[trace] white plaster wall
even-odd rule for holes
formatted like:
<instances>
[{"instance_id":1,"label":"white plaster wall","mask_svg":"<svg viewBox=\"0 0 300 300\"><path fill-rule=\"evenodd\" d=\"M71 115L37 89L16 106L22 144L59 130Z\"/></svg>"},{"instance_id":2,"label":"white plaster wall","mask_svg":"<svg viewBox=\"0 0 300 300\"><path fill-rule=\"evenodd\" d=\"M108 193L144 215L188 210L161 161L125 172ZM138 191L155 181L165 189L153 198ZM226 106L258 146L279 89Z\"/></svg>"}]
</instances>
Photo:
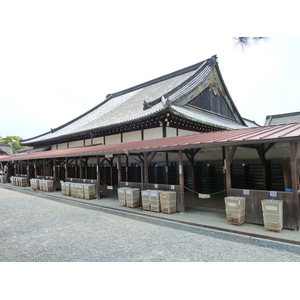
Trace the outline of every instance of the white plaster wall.
<instances>
[{"instance_id":1,"label":"white plaster wall","mask_svg":"<svg viewBox=\"0 0 300 300\"><path fill-rule=\"evenodd\" d=\"M93 138L93 143L94 145L102 143L103 145L104 141L104 138L102 137L96 137L98 138Z\"/></svg>"},{"instance_id":2,"label":"white plaster wall","mask_svg":"<svg viewBox=\"0 0 300 300\"><path fill-rule=\"evenodd\" d=\"M60 143L62 144L58 144L58 149L65 149L69 146L68 145L67 143Z\"/></svg>"},{"instance_id":3,"label":"white plaster wall","mask_svg":"<svg viewBox=\"0 0 300 300\"><path fill-rule=\"evenodd\" d=\"M290 144L287 142L283 143L276 143L266 154L266 159L289 159L290 157Z\"/></svg>"},{"instance_id":4,"label":"white plaster wall","mask_svg":"<svg viewBox=\"0 0 300 300\"><path fill-rule=\"evenodd\" d=\"M77 141L69 142L69 148L75 147L79 147L84 146L83 141L84 140L79 140L81 141Z\"/></svg>"},{"instance_id":5,"label":"white plaster wall","mask_svg":"<svg viewBox=\"0 0 300 300\"><path fill-rule=\"evenodd\" d=\"M91 144L91 139L86 139L85 142L85 146L90 146Z\"/></svg>"},{"instance_id":6,"label":"white plaster wall","mask_svg":"<svg viewBox=\"0 0 300 300\"><path fill-rule=\"evenodd\" d=\"M178 134L179 136L184 135L188 135L195 134L198 133L196 134L200 133L195 131L191 131L180 129L178 129Z\"/></svg>"},{"instance_id":7,"label":"white plaster wall","mask_svg":"<svg viewBox=\"0 0 300 300\"><path fill-rule=\"evenodd\" d=\"M177 130L176 128L168 127L167 126L166 131L167 137L173 137L177 136Z\"/></svg>"},{"instance_id":8,"label":"white plaster wall","mask_svg":"<svg viewBox=\"0 0 300 300\"><path fill-rule=\"evenodd\" d=\"M115 135L106 136L105 138L105 144L110 144L121 143L121 134L117 134Z\"/></svg>"},{"instance_id":9,"label":"white plaster wall","mask_svg":"<svg viewBox=\"0 0 300 300\"><path fill-rule=\"evenodd\" d=\"M221 160L223 159L222 152L222 148L220 147L209 147L211 148L204 147L206 148L201 148L195 156L195 161L212 161Z\"/></svg>"},{"instance_id":10,"label":"white plaster wall","mask_svg":"<svg viewBox=\"0 0 300 300\"><path fill-rule=\"evenodd\" d=\"M163 134L162 127L157 127L159 128L148 129L144 130L144 140L159 138L162 138L163 136Z\"/></svg>"},{"instance_id":11,"label":"white plaster wall","mask_svg":"<svg viewBox=\"0 0 300 300\"><path fill-rule=\"evenodd\" d=\"M123 133L123 142L126 142L137 141L141 140L141 131L135 131L133 132Z\"/></svg>"}]
</instances>

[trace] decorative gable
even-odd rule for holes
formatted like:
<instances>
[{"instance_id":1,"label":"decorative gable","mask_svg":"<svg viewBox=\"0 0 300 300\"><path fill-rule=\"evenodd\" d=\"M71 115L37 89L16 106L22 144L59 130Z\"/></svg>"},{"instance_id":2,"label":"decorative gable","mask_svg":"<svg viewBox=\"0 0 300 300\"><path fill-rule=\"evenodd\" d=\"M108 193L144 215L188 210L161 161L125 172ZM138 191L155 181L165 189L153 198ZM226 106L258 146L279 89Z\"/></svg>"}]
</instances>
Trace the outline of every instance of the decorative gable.
<instances>
[{"instance_id":1,"label":"decorative gable","mask_svg":"<svg viewBox=\"0 0 300 300\"><path fill-rule=\"evenodd\" d=\"M226 90L218 72L217 67L214 67L211 73L207 76L206 80L201 83L195 88L193 90L176 101L176 105L183 106L194 109L198 110L202 110L207 112L230 119L239 123L240 124L244 124L230 97Z\"/></svg>"}]
</instances>

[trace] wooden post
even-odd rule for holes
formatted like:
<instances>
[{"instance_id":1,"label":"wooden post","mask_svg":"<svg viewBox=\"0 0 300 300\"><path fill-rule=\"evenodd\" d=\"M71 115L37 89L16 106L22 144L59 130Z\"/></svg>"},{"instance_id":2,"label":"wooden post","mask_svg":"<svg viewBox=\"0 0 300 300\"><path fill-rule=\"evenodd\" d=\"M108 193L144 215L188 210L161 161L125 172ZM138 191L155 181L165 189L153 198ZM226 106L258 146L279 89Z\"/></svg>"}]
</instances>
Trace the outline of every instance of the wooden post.
<instances>
[{"instance_id":1,"label":"wooden post","mask_svg":"<svg viewBox=\"0 0 300 300\"><path fill-rule=\"evenodd\" d=\"M37 160L34 160L34 177L37 178Z\"/></svg>"},{"instance_id":2,"label":"wooden post","mask_svg":"<svg viewBox=\"0 0 300 300\"><path fill-rule=\"evenodd\" d=\"M87 157L85 161L85 179L88 179L88 162L90 158L91 157Z\"/></svg>"},{"instance_id":3,"label":"wooden post","mask_svg":"<svg viewBox=\"0 0 300 300\"><path fill-rule=\"evenodd\" d=\"M126 182L128 182L128 177L129 179L128 174L128 153L126 156Z\"/></svg>"},{"instance_id":4,"label":"wooden post","mask_svg":"<svg viewBox=\"0 0 300 300\"><path fill-rule=\"evenodd\" d=\"M122 178L121 165L121 155L119 154L117 155L118 163L117 167L118 175L118 187L122 186L121 185Z\"/></svg>"},{"instance_id":5,"label":"wooden post","mask_svg":"<svg viewBox=\"0 0 300 300\"><path fill-rule=\"evenodd\" d=\"M43 159L43 169L42 167L43 170L41 175L44 176L45 176L46 170L46 161L47 160Z\"/></svg>"},{"instance_id":6,"label":"wooden post","mask_svg":"<svg viewBox=\"0 0 300 300\"><path fill-rule=\"evenodd\" d=\"M111 158L109 162L110 168L110 185L113 186L113 171L114 173L113 166L113 158Z\"/></svg>"},{"instance_id":7,"label":"wooden post","mask_svg":"<svg viewBox=\"0 0 300 300\"><path fill-rule=\"evenodd\" d=\"M65 160L65 181L68 177L68 157L66 157Z\"/></svg>"},{"instance_id":8,"label":"wooden post","mask_svg":"<svg viewBox=\"0 0 300 300\"><path fill-rule=\"evenodd\" d=\"M265 149L264 145L260 145L262 146L257 148L257 152L259 156L263 169L263 187L265 191L267 188L267 184L266 167L265 153Z\"/></svg>"},{"instance_id":9,"label":"wooden post","mask_svg":"<svg viewBox=\"0 0 300 300\"><path fill-rule=\"evenodd\" d=\"M53 162L53 182L54 186L53 187L55 192L56 190L56 160L54 157Z\"/></svg>"},{"instance_id":10,"label":"wooden post","mask_svg":"<svg viewBox=\"0 0 300 300\"><path fill-rule=\"evenodd\" d=\"M196 154L198 151L198 150L196 151L192 149L190 151L186 150L185 154L190 164L192 169L191 170L192 186L192 190L194 191L196 190L195 179L195 160L194 158Z\"/></svg>"},{"instance_id":11,"label":"wooden post","mask_svg":"<svg viewBox=\"0 0 300 300\"><path fill-rule=\"evenodd\" d=\"M236 146L235 146L230 150L229 146L226 146L225 149L225 165L226 183L226 194L228 195L229 192L231 188L232 183L231 180L231 165L235 151L236 151Z\"/></svg>"},{"instance_id":12,"label":"wooden post","mask_svg":"<svg viewBox=\"0 0 300 300\"><path fill-rule=\"evenodd\" d=\"M291 163L291 175L292 181L293 199L292 204L294 215L294 221L296 230L299 231L299 201L298 197L299 181L297 166L297 149L298 144L295 142L290 142Z\"/></svg>"},{"instance_id":13,"label":"wooden post","mask_svg":"<svg viewBox=\"0 0 300 300\"><path fill-rule=\"evenodd\" d=\"M97 199L100 199L100 170L99 155L97 157L96 171L97 173L96 188Z\"/></svg>"},{"instance_id":14,"label":"wooden post","mask_svg":"<svg viewBox=\"0 0 300 300\"><path fill-rule=\"evenodd\" d=\"M165 153L166 167L166 184L169 184L169 157L168 152Z\"/></svg>"},{"instance_id":15,"label":"wooden post","mask_svg":"<svg viewBox=\"0 0 300 300\"><path fill-rule=\"evenodd\" d=\"M149 180L148 164L148 153L146 152L144 152L144 183L146 184L146 188L148 188Z\"/></svg>"},{"instance_id":16,"label":"wooden post","mask_svg":"<svg viewBox=\"0 0 300 300\"><path fill-rule=\"evenodd\" d=\"M181 150L179 150L179 181L180 187L179 204L179 210L180 212L184 212L185 210L184 193L184 184L183 159L183 151Z\"/></svg>"},{"instance_id":17,"label":"wooden post","mask_svg":"<svg viewBox=\"0 0 300 300\"><path fill-rule=\"evenodd\" d=\"M27 161L27 184L29 187L30 183L30 163L28 159Z\"/></svg>"},{"instance_id":18,"label":"wooden post","mask_svg":"<svg viewBox=\"0 0 300 300\"><path fill-rule=\"evenodd\" d=\"M79 176L81 180L83 176L82 163L82 156L80 156L79 161Z\"/></svg>"}]
</instances>

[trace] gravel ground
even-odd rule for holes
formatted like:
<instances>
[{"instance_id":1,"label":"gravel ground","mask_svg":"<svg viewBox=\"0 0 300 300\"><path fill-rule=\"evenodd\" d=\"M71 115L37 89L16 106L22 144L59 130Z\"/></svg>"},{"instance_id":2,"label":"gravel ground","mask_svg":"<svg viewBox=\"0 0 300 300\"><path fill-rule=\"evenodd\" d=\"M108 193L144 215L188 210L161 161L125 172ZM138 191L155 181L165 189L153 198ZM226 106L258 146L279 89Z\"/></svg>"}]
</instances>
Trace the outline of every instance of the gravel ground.
<instances>
[{"instance_id":1,"label":"gravel ground","mask_svg":"<svg viewBox=\"0 0 300 300\"><path fill-rule=\"evenodd\" d=\"M90 208L80 205L71 205L34 195L27 194L0 188L0 243L0 262L7 262L250 262L300 262L300 247L298 246L234 235L164 221L149 219L142 216L133 216L125 213L113 212L97 208Z\"/></svg>"}]
</instances>

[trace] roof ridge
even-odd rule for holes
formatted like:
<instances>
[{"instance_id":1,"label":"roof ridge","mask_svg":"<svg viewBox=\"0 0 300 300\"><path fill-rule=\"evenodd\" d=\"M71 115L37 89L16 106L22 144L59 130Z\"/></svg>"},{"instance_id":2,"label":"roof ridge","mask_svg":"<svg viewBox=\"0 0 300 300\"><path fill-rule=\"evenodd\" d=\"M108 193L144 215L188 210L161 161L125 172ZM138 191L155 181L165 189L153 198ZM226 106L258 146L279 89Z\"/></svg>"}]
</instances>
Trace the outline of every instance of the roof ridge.
<instances>
[{"instance_id":1,"label":"roof ridge","mask_svg":"<svg viewBox=\"0 0 300 300\"><path fill-rule=\"evenodd\" d=\"M201 65L207 61L211 60L214 56L215 58L217 56L215 55L210 58L197 63L192 65L164 75L151 80L145 82L115 93L109 94L108 94L106 99L110 99L139 89L156 83L167 80L194 70L197 70Z\"/></svg>"},{"instance_id":2,"label":"roof ridge","mask_svg":"<svg viewBox=\"0 0 300 300\"><path fill-rule=\"evenodd\" d=\"M189 80L194 80L198 77L200 73L205 71L205 67L210 66L214 67L217 61L217 56L215 55L210 58L202 61L203 62L198 63L194 73L184 80L178 85L160 97L156 99L149 102L144 103L144 110L148 109L161 102L163 97L165 102L167 103L163 105L165 106L169 106L174 103L177 99L170 101L169 97L179 91L191 81ZM194 81L193 83L189 85L195 85ZM209 74L211 71L210 69Z\"/></svg>"},{"instance_id":3,"label":"roof ridge","mask_svg":"<svg viewBox=\"0 0 300 300\"><path fill-rule=\"evenodd\" d=\"M271 118L282 117L286 116L299 115L300 113L300 111L296 112L292 112L280 114L271 115L267 115L266 118L271 117Z\"/></svg>"}]
</instances>

